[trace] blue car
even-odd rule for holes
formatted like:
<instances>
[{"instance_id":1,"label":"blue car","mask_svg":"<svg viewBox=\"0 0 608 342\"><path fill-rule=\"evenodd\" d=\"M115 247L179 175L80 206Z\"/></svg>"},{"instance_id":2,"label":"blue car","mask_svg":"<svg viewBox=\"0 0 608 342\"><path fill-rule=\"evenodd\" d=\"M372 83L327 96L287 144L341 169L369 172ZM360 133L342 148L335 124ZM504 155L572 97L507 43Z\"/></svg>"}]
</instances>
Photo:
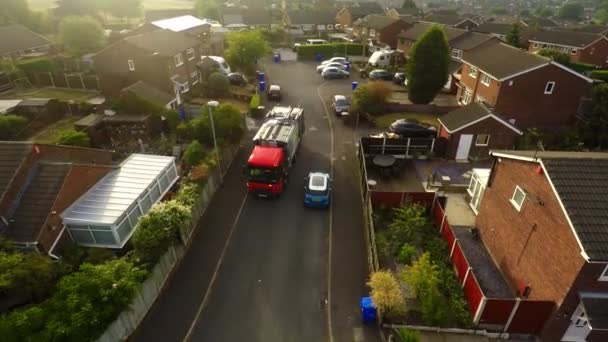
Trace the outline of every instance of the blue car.
<instances>
[{"instance_id":1,"label":"blue car","mask_svg":"<svg viewBox=\"0 0 608 342\"><path fill-rule=\"evenodd\" d=\"M327 208L330 205L331 179L328 173L311 172L306 178L304 205L311 207Z\"/></svg>"}]
</instances>

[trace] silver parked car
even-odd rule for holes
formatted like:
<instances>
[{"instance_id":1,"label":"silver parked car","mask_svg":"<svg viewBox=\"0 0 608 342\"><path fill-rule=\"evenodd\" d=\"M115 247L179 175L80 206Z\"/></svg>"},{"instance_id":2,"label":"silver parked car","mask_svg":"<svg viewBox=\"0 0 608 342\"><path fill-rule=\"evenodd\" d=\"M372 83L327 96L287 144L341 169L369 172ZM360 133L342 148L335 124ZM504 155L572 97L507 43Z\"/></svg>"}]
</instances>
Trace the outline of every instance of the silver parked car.
<instances>
[{"instance_id":1,"label":"silver parked car","mask_svg":"<svg viewBox=\"0 0 608 342\"><path fill-rule=\"evenodd\" d=\"M318 66L317 67L317 73L322 73L323 70L328 67L335 67L344 70L346 70L346 65L337 62L333 62L333 63L326 64L322 64Z\"/></svg>"},{"instance_id":2,"label":"silver parked car","mask_svg":"<svg viewBox=\"0 0 608 342\"><path fill-rule=\"evenodd\" d=\"M336 67L328 67L323 70L321 74L323 78L328 79L344 78L348 78L350 77L350 73L348 71L340 69Z\"/></svg>"}]
</instances>

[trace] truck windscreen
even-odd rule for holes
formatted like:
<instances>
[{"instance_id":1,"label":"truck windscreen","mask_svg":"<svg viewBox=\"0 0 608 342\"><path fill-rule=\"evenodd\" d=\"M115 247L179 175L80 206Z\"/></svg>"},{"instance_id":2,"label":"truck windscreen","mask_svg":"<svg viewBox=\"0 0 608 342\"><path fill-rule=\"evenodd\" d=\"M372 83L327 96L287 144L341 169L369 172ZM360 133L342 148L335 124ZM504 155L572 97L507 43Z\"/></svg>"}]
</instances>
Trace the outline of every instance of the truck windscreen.
<instances>
[{"instance_id":1,"label":"truck windscreen","mask_svg":"<svg viewBox=\"0 0 608 342\"><path fill-rule=\"evenodd\" d=\"M248 166L246 169L246 176L248 181L264 183L275 183L279 182L281 174L280 169L276 168L275 169L261 168Z\"/></svg>"}]
</instances>

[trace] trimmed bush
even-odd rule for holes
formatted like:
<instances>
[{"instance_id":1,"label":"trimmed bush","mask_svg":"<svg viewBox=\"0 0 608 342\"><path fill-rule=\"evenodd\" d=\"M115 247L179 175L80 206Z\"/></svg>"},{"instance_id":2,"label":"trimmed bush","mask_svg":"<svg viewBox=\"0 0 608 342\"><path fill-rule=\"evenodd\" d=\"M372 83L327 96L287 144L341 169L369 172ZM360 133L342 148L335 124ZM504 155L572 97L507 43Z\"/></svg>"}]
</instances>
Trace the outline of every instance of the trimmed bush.
<instances>
[{"instance_id":1,"label":"trimmed bush","mask_svg":"<svg viewBox=\"0 0 608 342\"><path fill-rule=\"evenodd\" d=\"M214 72L207 78L207 87L214 95L218 96L227 94L229 90L230 85L227 76L219 72Z\"/></svg>"},{"instance_id":2,"label":"trimmed bush","mask_svg":"<svg viewBox=\"0 0 608 342\"><path fill-rule=\"evenodd\" d=\"M261 99L259 94L254 94L251 98L251 100L249 106L249 111L251 116L254 117L260 117L264 114L262 110L258 109L258 108L261 104Z\"/></svg>"},{"instance_id":3,"label":"trimmed bush","mask_svg":"<svg viewBox=\"0 0 608 342\"><path fill-rule=\"evenodd\" d=\"M177 193L175 199L178 202L186 206L191 208L195 206L197 199L198 201L199 194L201 190L201 185L193 182L184 182Z\"/></svg>"},{"instance_id":4,"label":"trimmed bush","mask_svg":"<svg viewBox=\"0 0 608 342\"><path fill-rule=\"evenodd\" d=\"M394 274L387 270L373 272L367 284L371 290L371 296L374 306L378 309L388 318L396 318L404 314L406 310L405 298L398 282Z\"/></svg>"},{"instance_id":5,"label":"trimmed bush","mask_svg":"<svg viewBox=\"0 0 608 342\"><path fill-rule=\"evenodd\" d=\"M391 88L384 82L380 81L372 81L359 87L354 91L353 98L354 99L353 104L352 112L355 113L359 112L373 114L371 115L383 114L384 105L392 92Z\"/></svg>"},{"instance_id":6,"label":"trimmed bush","mask_svg":"<svg viewBox=\"0 0 608 342\"><path fill-rule=\"evenodd\" d=\"M45 57L41 57L39 58L26 59L16 63L17 68L27 73L51 72L55 72L55 68L53 64L49 58Z\"/></svg>"},{"instance_id":7,"label":"trimmed bush","mask_svg":"<svg viewBox=\"0 0 608 342\"><path fill-rule=\"evenodd\" d=\"M351 55L361 55L363 51L363 44L341 43L332 43L330 44L326 44L304 45L298 47L297 51L298 59L305 60L315 60L317 55L321 54L323 59L328 59L337 56Z\"/></svg>"},{"instance_id":8,"label":"trimmed bush","mask_svg":"<svg viewBox=\"0 0 608 342\"><path fill-rule=\"evenodd\" d=\"M21 116L15 115L0 115L0 140L12 140L16 138L27 125L27 119Z\"/></svg>"},{"instance_id":9,"label":"trimmed bush","mask_svg":"<svg viewBox=\"0 0 608 342\"><path fill-rule=\"evenodd\" d=\"M73 129L71 129L60 132L55 139L55 144L60 145L73 146L86 147L90 147L90 138L87 133L77 131Z\"/></svg>"},{"instance_id":10,"label":"trimmed bush","mask_svg":"<svg viewBox=\"0 0 608 342\"><path fill-rule=\"evenodd\" d=\"M202 161L205 156L202 146L196 139L189 144L184 153L184 160L189 167L191 167L198 164Z\"/></svg>"},{"instance_id":11,"label":"trimmed bush","mask_svg":"<svg viewBox=\"0 0 608 342\"><path fill-rule=\"evenodd\" d=\"M608 70L595 70L591 72L591 78L601 80L607 82L608 82Z\"/></svg>"},{"instance_id":12,"label":"trimmed bush","mask_svg":"<svg viewBox=\"0 0 608 342\"><path fill-rule=\"evenodd\" d=\"M589 71L593 71L597 70L597 67L595 65L583 63L571 63L567 66L569 67L576 71L580 73L585 73Z\"/></svg>"}]
</instances>

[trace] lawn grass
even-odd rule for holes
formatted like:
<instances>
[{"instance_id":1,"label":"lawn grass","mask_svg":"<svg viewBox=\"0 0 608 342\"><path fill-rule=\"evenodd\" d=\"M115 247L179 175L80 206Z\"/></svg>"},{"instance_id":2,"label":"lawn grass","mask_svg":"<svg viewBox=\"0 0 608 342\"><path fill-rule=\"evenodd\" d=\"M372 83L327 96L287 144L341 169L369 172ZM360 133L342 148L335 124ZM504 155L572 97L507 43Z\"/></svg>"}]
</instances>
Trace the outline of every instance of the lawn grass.
<instances>
[{"instance_id":1,"label":"lawn grass","mask_svg":"<svg viewBox=\"0 0 608 342\"><path fill-rule=\"evenodd\" d=\"M147 10L162 9L186 9L193 8L193 1L187 0L142 0L142 7ZM29 7L33 10L46 10L51 8L56 7L56 0L28 0Z\"/></svg>"},{"instance_id":2,"label":"lawn grass","mask_svg":"<svg viewBox=\"0 0 608 342\"><path fill-rule=\"evenodd\" d=\"M435 114L423 113L390 113L392 114L387 114L376 117L375 120L376 127L381 128L389 128L390 124L397 120L402 119L411 119L437 127L439 126L437 119L439 116Z\"/></svg>"},{"instance_id":3,"label":"lawn grass","mask_svg":"<svg viewBox=\"0 0 608 342\"><path fill-rule=\"evenodd\" d=\"M57 99L61 101L65 101L84 102L99 94L96 92L87 91L71 89L47 88L36 88L34 89L27 89L17 90L13 92L9 92L1 97L6 98L48 98Z\"/></svg>"},{"instance_id":4,"label":"lawn grass","mask_svg":"<svg viewBox=\"0 0 608 342\"><path fill-rule=\"evenodd\" d=\"M51 144L55 143L56 138L60 132L67 130L72 129L75 122L82 118L78 116L67 116L35 133L35 134L27 139L38 143Z\"/></svg>"},{"instance_id":5,"label":"lawn grass","mask_svg":"<svg viewBox=\"0 0 608 342\"><path fill-rule=\"evenodd\" d=\"M249 103L237 99L231 98L219 98L221 99L213 98L196 98L191 101L191 102L197 104L203 105L212 100L218 101L218 102L232 105L238 109L241 113L247 113L249 109Z\"/></svg>"}]
</instances>

